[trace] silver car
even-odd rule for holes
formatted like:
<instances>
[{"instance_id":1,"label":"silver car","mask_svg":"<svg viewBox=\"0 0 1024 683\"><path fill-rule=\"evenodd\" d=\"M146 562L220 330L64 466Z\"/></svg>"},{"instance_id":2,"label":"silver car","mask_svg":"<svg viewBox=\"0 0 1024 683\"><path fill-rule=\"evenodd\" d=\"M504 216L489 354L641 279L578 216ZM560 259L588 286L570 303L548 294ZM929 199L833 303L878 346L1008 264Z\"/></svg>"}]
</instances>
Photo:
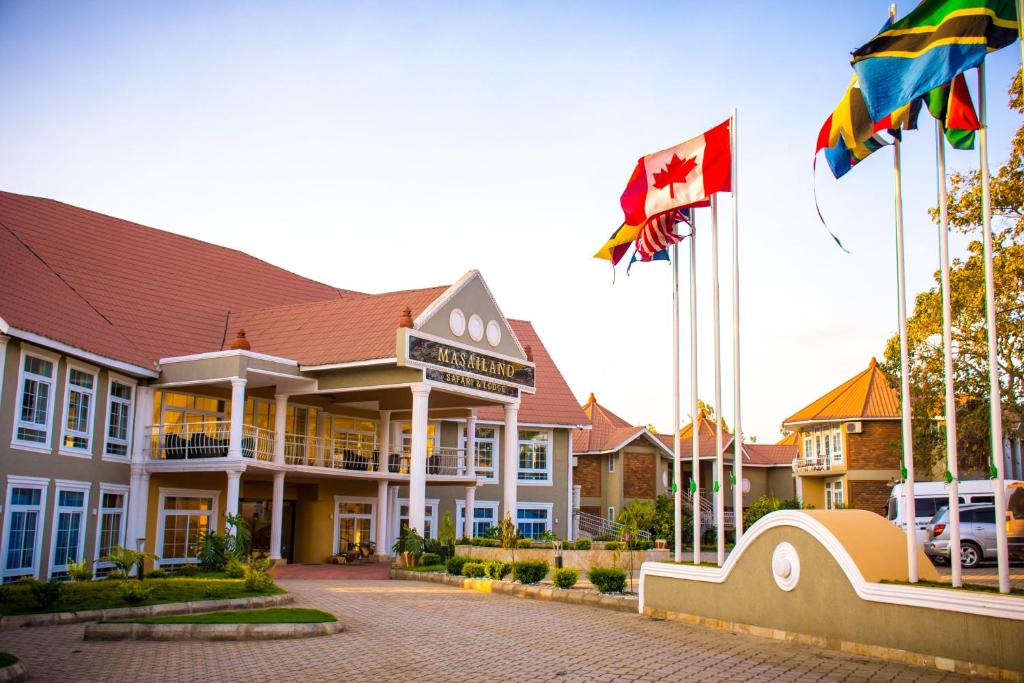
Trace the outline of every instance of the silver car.
<instances>
[{"instance_id":1,"label":"silver car","mask_svg":"<svg viewBox=\"0 0 1024 683\"><path fill-rule=\"evenodd\" d=\"M996 558L996 534L995 509L993 505L980 504L976 505L964 505L959 508L961 548L961 565L966 568L975 567L982 561ZM924 551L935 563L948 563L950 556L950 536L948 508L942 507L928 523L926 540L923 545Z\"/></svg>"}]
</instances>

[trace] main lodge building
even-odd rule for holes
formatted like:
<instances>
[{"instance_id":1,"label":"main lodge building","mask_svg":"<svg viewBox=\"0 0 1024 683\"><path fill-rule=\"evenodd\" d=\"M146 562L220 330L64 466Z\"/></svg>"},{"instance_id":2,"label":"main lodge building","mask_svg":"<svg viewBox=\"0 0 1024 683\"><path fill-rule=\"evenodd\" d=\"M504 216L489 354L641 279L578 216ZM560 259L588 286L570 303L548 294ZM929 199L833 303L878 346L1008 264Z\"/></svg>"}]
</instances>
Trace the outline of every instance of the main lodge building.
<instances>
[{"instance_id":1,"label":"main lodge building","mask_svg":"<svg viewBox=\"0 0 1024 683\"><path fill-rule=\"evenodd\" d=\"M435 538L444 513L451 513L460 535L473 535L510 513L524 536L572 535L572 431L588 421L530 322L506 319L479 273L472 270L451 286L369 295L314 282L239 252L48 200L0 192L0 475L2 479L2 578L62 576L71 561L98 562L116 545L147 549L166 567L194 561L197 539L205 529L223 529L226 514L240 514L251 524L255 547L287 562L316 563L358 544L374 543L378 553L387 553L402 523Z\"/></svg>"}]
</instances>

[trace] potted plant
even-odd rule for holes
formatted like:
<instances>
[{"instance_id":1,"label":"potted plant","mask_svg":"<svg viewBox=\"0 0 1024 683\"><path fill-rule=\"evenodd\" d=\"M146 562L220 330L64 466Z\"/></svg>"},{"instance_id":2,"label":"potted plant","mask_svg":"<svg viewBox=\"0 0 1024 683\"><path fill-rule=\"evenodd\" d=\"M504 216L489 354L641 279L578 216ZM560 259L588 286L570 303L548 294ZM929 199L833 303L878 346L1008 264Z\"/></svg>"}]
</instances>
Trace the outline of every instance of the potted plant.
<instances>
[{"instance_id":1,"label":"potted plant","mask_svg":"<svg viewBox=\"0 0 1024 683\"><path fill-rule=\"evenodd\" d=\"M655 539L655 548L659 550L663 550L667 548L667 539Z\"/></svg>"},{"instance_id":2,"label":"potted plant","mask_svg":"<svg viewBox=\"0 0 1024 683\"><path fill-rule=\"evenodd\" d=\"M419 558L424 551L424 547L425 539L416 530L411 528L404 524L399 535L392 547L392 552L396 557L400 559L400 565L407 567L415 566Z\"/></svg>"}]
</instances>

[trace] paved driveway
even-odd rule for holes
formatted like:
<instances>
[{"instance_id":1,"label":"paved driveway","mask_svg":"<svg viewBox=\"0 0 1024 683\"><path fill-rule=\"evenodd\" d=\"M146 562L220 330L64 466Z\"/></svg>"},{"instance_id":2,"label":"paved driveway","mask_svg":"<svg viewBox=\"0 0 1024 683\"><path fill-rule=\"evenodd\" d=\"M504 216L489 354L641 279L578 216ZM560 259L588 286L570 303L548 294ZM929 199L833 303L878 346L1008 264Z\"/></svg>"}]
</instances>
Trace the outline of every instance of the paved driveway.
<instances>
[{"instance_id":1,"label":"paved driveway","mask_svg":"<svg viewBox=\"0 0 1024 683\"><path fill-rule=\"evenodd\" d=\"M81 641L83 625L0 631L0 648L25 658L38 680L69 681L325 681L558 681L601 681L696 680L771 681L962 680L952 675L814 648L576 605L542 602L508 596L481 594L435 584L406 581L319 581L282 581L297 597L298 604L319 607L336 613L347 630L339 635L312 639L270 642L101 643Z\"/></svg>"}]
</instances>

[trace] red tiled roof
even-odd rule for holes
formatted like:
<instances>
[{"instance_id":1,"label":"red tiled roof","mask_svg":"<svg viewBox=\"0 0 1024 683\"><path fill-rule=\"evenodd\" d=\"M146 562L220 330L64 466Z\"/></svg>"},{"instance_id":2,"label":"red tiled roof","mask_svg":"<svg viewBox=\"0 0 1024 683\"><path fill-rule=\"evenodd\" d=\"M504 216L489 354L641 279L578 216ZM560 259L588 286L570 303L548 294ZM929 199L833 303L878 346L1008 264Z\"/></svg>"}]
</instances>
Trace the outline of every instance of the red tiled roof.
<instances>
[{"instance_id":1,"label":"red tiled roof","mask_svg":"<svg viewBox=\"0 0 1024 683\"><path fill-rule=\"evenodd\" d=\"M248 311L230 314L224 348L228 346L239 328L244 328L253 351L297 360L302 366L310 366L378 359L394 358L396 351L396 331L403 308L408 306L414 319L449 287L441 287L403 291Z\"/></svg>"},{"instance_id":2,"label":"red tiled roof","mask_svg":"<svg viewBox=\"0 0 1024 683\"><path fill-rule=\"evenodd\" d=\"M876 359L872 358L866 369L786 419L783 424L818 421L867 418L899 418L901 414L899 397L884 374L878 367Z\"/></svg>"},{"instance_id":3,"label":"red tiled roof","mask_svg":"<svg viewBox=\"0 0 1024 683\"><path fill-rule=\"evenodd\" d=\"M508 323L522 346L530 346L536 368L536 394L522 394L518 418L519 423L555 424L560 425L575 425L588 423L587 416L581 409L568 385L530 322L510 319ZM503 409L496 407L480 407L477 415L482 419L504 421Z\"/></svg>"},{"instance_id":4,"label":"red tiled roof","mask_svg":"<svg viewBox=\"0 0 1024 683\"><path fill-rule=\"evenodd\" d=\"M581 408L587 417L586 422L592 426L590 430L576 430L573 435L573 453L604 452L621 443L627 436L626 429L638 434L641 428L632 425L597 402L592 392ZM614 432L622 432L614 439L610 438Z\"/></svg>"},{"instance_id":5,"label":"red tiled roof","mask_svg":"<svg viewBox=\"0 0 1024 683\"><path fill-rule=\"evenodd\" d=\"M781 466L789 467L800 451L796 445L771 444L759 444L749 443L742 447L748 458L747 463L754 465Z\"/></svg>"},{"instance_id":6,"label":"red tiled roof","mask_svg":"<svg viewBox=\"0 0 1024 683\"><path fill-rule=\"evenodd\" d=\"M114 359L151 367L159 358L220 349L226 333L225 325L229 312L289 304L362 296L307 279L238 251L129 222L48 199L0 192L3 276L0 280L0 316L11 326Z\"/></svg>"}]
</instances>

